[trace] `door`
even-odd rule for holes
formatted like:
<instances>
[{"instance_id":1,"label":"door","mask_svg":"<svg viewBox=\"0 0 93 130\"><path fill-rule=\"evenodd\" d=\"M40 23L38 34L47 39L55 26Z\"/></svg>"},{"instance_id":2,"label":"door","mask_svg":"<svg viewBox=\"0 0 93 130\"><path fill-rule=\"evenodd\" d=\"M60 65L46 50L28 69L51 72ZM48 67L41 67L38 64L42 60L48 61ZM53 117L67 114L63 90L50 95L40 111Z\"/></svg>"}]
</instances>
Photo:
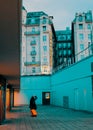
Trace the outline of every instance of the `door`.
<instances>
[{"instance_id":1,"label":"door","mask_svg":"<svg viewBox=\"0 0 93 130\"><path fill-rule=\"evenodd\" d=\"M74 91L75 104L75 109L78 110L79 110L79 92L78 88L75 88Z\"/></svg>"},{"instance_id":2,"label":"door","mask_svg":"<svg viewBox=\"0 0 93 130\"><path fill-rule=\"evenodd\" d=\"M50 105L50 92L43 92L42 95L42 104L45 105Z\"/></svg>"}]
</instances>

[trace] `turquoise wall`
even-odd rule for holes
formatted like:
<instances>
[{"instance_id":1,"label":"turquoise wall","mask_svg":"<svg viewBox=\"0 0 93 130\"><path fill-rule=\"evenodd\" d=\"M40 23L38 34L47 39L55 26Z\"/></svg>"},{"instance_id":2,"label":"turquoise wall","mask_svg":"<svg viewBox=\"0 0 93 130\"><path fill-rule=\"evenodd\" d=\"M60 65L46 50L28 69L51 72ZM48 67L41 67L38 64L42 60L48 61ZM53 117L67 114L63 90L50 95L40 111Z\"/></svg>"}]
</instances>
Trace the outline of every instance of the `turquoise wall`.
<instances>
[{"instance_id":1,"label":"turquoise wall","mask_svg":"<svg viewBox=\"0 0 93 130\"><path fill-rule=\"evenodd\" d=\"M68 68L65 68L65 69L58 72L51 77L51 84L53 92L51 92L51 104L52 104L65 107L64 104L67 101L63 102L63 97L66 96L67 96L68 100L67 99L68 105L68 107L71 108L79 110L86 110L93 111L93 106L92 89L92 82L91 77L93 76L93 72L91 72L91 64L93 61L93 56L90 57L85 59L79 62L74 64Z\"/></svg>"},{"instance_id":2,"label":"turquoise wall","mask_svg":"<svg viewBox=\"0 0 93 130\"><path fill-rule=\"evenodd\" d=\"M67 108L71 108L73 109L80 110L93 111L93 94L92 90L93 88L92 79L93 73L91 70L91 64L93 61L93 56L91 56L70 66L69 67L62 70L60 70L54 74L50 76L25 76L21 77L21 79L20 84L21 82L20 92L21 98L23 98L20 104L29 104L30 97L33 95L35 95L38 97L37 102L37 104L42 104L42 92L51 92L51 97L50 97L52 106L53 105L60 106Z\"/></svg>"},{"instance_id":3,"label":"turquoise wall","mask_svg":"<svg viewBox=\"0 0 93 130\"><path fill-rule=\"evenodd\" d=\"M20 80L21 83L20 94L23 95L23 99L25 96L24 102L21 103L24 104L28 104L31 97L31 96L36 95L38 97L37 104L42 104L42 92L45 92L50 91L51 87L50 86L50 76L24 76L22 77L21 78L21 82Z\"/></svg>"}]
</instances>

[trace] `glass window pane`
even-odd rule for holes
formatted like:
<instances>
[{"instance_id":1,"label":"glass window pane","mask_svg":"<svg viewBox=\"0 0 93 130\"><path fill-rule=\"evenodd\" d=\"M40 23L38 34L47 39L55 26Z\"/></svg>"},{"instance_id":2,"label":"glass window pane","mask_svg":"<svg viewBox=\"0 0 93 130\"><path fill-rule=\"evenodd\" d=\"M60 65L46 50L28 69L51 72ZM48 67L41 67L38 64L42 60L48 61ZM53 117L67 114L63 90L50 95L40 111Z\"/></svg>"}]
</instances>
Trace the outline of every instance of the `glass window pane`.
<instances>
[{"instance_id":1,"label":"glass window pane","mask_svg":"<svg viewBox=\"0 0 93 130\"><path fill-rule=\"evenodd\" d=\"M80 44L80 49L81 51L84 50L84 44Z\"/></svg>"}]
</instances>

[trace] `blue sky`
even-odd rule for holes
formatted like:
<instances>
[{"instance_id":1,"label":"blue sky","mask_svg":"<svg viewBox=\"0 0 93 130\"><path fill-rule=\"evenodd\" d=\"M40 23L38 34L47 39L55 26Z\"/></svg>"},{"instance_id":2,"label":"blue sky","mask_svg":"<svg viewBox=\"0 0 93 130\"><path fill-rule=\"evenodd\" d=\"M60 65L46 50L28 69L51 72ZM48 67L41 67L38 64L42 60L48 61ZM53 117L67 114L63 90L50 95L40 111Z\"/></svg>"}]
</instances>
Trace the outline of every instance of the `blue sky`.
<instances>
[{"instance_id":1,"label":"blue sky","mask_svg":"<svg viewBox=\"0 0 93 130\"><path fill-rule=\"evenodd\" d=\"M87 12L88 10L92 10L93 12L93 0L23 0L23 4L28 12L39 11L43 11L49 15L49 16L53 16L54 17L53 21L55 29L58 30L62 30L66 28L67 26L71 28L71 23L73 20L75 16L75 13L78 12Z\"/></svg>"}]
</instances>

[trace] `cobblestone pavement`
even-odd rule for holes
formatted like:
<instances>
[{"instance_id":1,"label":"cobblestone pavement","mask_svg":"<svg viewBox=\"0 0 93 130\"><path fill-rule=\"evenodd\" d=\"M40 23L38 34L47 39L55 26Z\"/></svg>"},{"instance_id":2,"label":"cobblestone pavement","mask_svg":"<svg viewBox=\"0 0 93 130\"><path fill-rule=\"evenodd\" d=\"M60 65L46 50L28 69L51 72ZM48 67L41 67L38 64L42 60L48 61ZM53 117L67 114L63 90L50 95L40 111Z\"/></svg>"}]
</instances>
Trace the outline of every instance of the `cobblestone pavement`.
<instances>
[{"instance_id":1,"label":"cobblestone pavement","mask_svg":"<svg viewBox=\"0 0 93 130\"><path fill-rule=\"evenodd\" d=\"M60 107L48 106L38 106L37 113L38 111L38 116L36 117L32 117L29 110L28 106L23 106L19 107L14 107L11 112L7 112L6 117L6 121L1 125L0 126L0 130L93 130L93 113L88 113L84 112L74 111L70 109L64 109Z\"/></svg>"}]
</instances>

